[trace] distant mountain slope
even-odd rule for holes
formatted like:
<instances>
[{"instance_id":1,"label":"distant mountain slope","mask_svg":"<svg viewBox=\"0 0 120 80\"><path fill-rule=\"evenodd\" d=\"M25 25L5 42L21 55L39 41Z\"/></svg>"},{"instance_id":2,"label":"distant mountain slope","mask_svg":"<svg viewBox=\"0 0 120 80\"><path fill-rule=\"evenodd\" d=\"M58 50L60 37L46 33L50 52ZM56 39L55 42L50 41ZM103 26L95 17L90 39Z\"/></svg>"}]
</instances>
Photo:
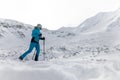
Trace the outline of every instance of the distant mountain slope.
<instances>
[{"instance_id":1,"label":"distant mountain slope","mask_svg":"<svg viewBox=\"0 0 120 80\"><path fill-rule=\"evenodd\" d=\"M119 21L120 19L120 9L117 10L113 12L103 12L99 13L96 15L90 18L89 18L83 22L83 23L78 26L77 30L79 30L81 32L86 32L84 33L90 32L94 33L108 30L110 31L114 29L112 28L115 28L120 25Z\"/></svg>"}]
</instances>

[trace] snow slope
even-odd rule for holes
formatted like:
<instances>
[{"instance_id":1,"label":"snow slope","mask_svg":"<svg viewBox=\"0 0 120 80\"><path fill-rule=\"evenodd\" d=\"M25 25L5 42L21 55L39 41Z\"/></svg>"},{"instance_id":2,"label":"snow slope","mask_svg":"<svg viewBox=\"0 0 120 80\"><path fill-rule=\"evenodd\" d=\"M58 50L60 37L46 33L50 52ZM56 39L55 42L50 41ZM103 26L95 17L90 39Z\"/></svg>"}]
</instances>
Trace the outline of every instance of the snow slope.
<instances>
[{"instance_id":1,"label":"snow slope","mask_svg":"<svg viewBox=\"0 0 120 80\"><path fill-rule=\"evenodd\" d=\"M67 27L63 27L58 30L54 30L52 31L45 29L44 28L42 32L46 39L46 58L44 62L43 60L42 47L43 47L42 43L44 42L40 41L41 47L40 61L36 62L32 60L32 56L34 52L34 49L33 52L29 55L28 55L24 61L19 61L18 58L28 47L29 46L29 42L31 38L31 31L33 28L33 26L19 22L11 20L4 19L0 19L0 80L53 80L118 80L120 79L119 74L120 76L120 40L119 31L120 29L119 24L120 11L118 8L118 10L111 12L105 12L99 13L96 15L86 20L81 24L77 27L73 28Z\"/></svg>"}]
</instances>

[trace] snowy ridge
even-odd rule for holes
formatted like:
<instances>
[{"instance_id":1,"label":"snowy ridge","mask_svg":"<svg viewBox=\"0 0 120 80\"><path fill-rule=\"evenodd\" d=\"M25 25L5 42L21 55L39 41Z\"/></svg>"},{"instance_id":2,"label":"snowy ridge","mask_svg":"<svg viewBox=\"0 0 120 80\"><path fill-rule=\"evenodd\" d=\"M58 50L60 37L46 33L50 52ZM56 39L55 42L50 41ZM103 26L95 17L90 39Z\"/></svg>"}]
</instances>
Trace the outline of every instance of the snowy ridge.
<instances>
[{"instance_id":1,"label":"snowy ridge","mask_svg":"<svg viewBox=\"0 0 120 80\"><path fill-rule=\"evenodd\" d=\"M16 44L20 45L21 43L23 46L23 40L25 40L25 41L30 39L31 36L27 34L30 34L30 32L32 28L32 26L30 25L25 24L12 20L4 19L0 19L0 44L3 46L0 46L2 48L3 47L7 47L5 46L9 47L13 46L12 47L16 45ZM11 45L7 46L9 42L9 44Z\"/></svg>"}]
</instances>

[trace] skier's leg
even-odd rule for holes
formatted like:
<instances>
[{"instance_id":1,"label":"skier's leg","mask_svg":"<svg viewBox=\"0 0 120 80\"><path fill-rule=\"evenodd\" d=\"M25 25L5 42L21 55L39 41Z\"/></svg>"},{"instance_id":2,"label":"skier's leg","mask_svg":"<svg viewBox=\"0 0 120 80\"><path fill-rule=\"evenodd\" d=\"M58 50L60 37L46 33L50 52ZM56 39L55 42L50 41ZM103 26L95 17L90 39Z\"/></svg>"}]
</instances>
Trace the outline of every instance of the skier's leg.
<instances>
[{"instance_id":1,"label":"skier's leg","mask_svg":"<svg viewBox=\"0 0 120 80\"><path fill-rule=\"evenodd\" d=\"M35 46L35 43L32 43L31 41L29 49L19 57L22 61L23 60L25 56L26 58L26 54L27 55L32 51Z\"/></svg>"},{"instance_id":2,"label":"skier's leg","mask_svg":"<svg viewBox=\"0 0 120 80\"><path fill-rule=\"evenodd\" d=\"M38 61L39 57L40 49L40 45L38 44L36 44L35 49L36 47L36 52L35 61Z\"/></svg>"}]
</instances>

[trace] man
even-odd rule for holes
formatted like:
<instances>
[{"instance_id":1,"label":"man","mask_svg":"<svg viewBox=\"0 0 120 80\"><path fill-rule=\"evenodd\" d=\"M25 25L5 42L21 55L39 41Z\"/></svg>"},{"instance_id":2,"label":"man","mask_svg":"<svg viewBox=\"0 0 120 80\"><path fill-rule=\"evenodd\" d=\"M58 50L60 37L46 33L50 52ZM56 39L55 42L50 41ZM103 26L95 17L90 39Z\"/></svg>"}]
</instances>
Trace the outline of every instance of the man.
<instances>
[{"instance_id":1,"label":"man","mask_svg":"<svg viewBox=\"0 0 120 80\"><path fill-rule=\"evenodd\" d=\"M42 25L41 24L37 24L37 27L36 25L32 31L32 37L29 49L18 58L21 60L23 60L33 49L34 47L36 50L36 52L35 59L33 60L38 61L40 51L40 47L39 40L42 39L40 40L45 40L45 37L42 37L42 35L40 31L42 29Z\"/></svg>"}]
</instances>

